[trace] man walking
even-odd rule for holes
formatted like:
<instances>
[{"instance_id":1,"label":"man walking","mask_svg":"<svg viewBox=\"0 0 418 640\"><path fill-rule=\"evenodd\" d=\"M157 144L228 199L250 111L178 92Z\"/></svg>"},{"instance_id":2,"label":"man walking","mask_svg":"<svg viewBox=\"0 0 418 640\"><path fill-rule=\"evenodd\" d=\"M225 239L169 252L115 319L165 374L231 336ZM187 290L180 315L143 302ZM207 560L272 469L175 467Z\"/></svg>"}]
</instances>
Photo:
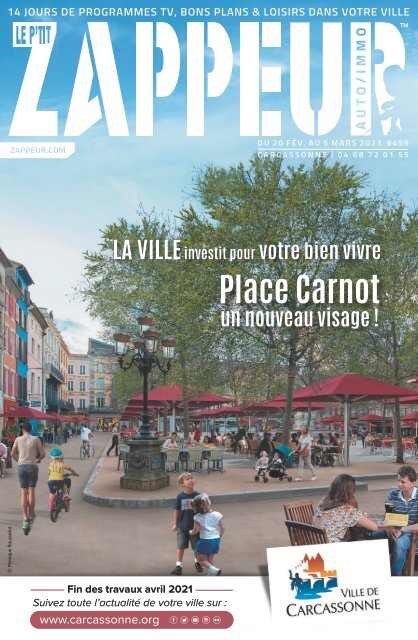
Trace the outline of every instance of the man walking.
<instances>
[{"instance_id":1,"label":"man walking","mask_svg":"<svg viewBox=\"0 0 418 640\"><path fill-rule=\"evenodd\" d=\"M118 456L118 448L119 442L118 429L116 425L115 424L112 430L112 439L111 446L106 453L108 457L113 448L115 448L115 456Z\"/></svg>"},{"instance_id":2,"label":"man walking","mask_svg":"<svg viewBox=\"0 0 418 640\"><path fill-rule=\"evenodd\" d=\"M21 489L20 500L23 518L23 523L22 527L25 532L29 530L31 524L35 517L35 489L38 478L38 465L45 456L45 451L38 437L31 435L32 427L29 423L22 424L22 435L15 440L12 450L12 458L18 462L18 475Z\"/></svg>"}]
</instances>

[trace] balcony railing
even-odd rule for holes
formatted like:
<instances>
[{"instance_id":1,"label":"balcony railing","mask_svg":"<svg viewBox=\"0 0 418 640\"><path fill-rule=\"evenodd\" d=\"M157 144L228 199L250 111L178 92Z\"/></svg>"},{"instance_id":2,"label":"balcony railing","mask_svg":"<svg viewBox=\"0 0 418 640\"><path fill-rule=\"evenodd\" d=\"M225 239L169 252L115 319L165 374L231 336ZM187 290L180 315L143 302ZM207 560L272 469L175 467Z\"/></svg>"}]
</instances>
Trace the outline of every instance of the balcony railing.
<instances>
[{"instance_id":1,"label":"balcony railing","mask_svg":"<svg viewBox=\"0 0 418 640\"><path fill-rule=\"evenodd\" d=\"M45 363L44 366L44 371L49 374L62 385L64 382L64 377L60 371L60 370L50 363Z\"/></svg>"},{"instance_id":2,"label":"balcony railing","mask_svg":"<svg viewBox=\"0 0 418 640\"><path fill-rule=\"evenodd\" d=\"M74 405L71 403L60 400L56 397L52 397L47 394L46 397L46 402L49 408L57 409L61 409L65 411L69 411L73 412L74 410Z\"/></svg>"},{"instance_id":3,"label":"balcony railing","mask_svg":"<svg viewBox=\"0 0 418 640\"><path fill-rule=\"evenodd\" d=\"M92 405L89 405L88 410L90 412L111 413L117 412L119 410L115 407L105 406Z\"/></svg>"}]
</instances>

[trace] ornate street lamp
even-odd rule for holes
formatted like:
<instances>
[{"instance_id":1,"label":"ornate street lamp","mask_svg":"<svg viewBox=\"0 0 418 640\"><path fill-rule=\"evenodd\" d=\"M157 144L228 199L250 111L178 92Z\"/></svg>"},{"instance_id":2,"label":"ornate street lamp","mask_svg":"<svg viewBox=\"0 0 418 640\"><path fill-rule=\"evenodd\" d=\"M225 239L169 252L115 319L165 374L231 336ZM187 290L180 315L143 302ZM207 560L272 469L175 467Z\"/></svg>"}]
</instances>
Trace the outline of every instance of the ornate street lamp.
<instances>
[{"instance_id":1,"label":"ornate street lamp","mask_svg":"<svg viewBox=\"0 0 418 640\"><path fill-rule=\"evenodd\" d=\"M115 346L115 352L118 357L119 365L124 372L135 366L143 378L143 401L142 422L139 434L128 441L130 448L127 474L121 478L120 484L122 488L153 490L168 486L169 478L164 469L160 452L161 442L150 429L150 418L148 408L148 376L152 369L157 367L165 376L170 369L175 352L175 341L173 337L169 336L162 337L155 325L155 318L145 309L138 318L139 330L139 335L133 338L125 331L114 334ZM156 354L162 346L162 360Z\"/></svg>"}]
</instances>

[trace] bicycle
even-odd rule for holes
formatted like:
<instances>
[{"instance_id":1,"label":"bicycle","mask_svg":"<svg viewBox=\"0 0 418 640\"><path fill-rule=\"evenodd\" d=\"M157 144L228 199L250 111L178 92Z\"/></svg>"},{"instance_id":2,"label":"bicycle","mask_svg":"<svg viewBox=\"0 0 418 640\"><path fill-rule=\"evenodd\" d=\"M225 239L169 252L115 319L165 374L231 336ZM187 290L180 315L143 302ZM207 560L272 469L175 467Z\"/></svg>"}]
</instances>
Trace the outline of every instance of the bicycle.
<instances>
[{"instance_id":1,"label":"bicycle","mask_svg":"<svg viewBox=\"0 0 418 640\"><path fill-rule=\"evenodd\" d=\"M56 522L60 513L63 508L65 512L69 512L70 508L70 503L71 499L69 495L71 484L70 476L74 474L64 474L64 486L61 487L57 487L55 495L50 508L50 517L52 522ZM65 484L67 487L67 491L68 492L64 493Z\"/></svg>"},{"instance_id":2,"label":"bicycle","mask_svg":"<svg viewBox=\"0 0 418 640\"><path fill-rule=\"evenodd\" d=\"M81 444L80 449L80 459L82 460L86 458L87 457L89 458L94 456L94 446L89 442L85 441Z\"/></svg>"}]
</instances>

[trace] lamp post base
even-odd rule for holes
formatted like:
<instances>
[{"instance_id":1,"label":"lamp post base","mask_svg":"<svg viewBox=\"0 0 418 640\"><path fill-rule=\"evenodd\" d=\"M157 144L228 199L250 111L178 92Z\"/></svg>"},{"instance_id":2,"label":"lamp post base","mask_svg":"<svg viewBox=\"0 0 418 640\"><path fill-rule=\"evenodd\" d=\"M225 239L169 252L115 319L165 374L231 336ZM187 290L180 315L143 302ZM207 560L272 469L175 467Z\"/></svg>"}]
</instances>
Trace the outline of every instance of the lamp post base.
<instances>
[{"instance_id":1,"label":"lamp post base","mask_svg":"<svg viewBox=\"0 0 418 640\"><path fill-rule=\"evenodd\" d=\"M144 491L152 491L167 487L170 481L163 464L161 453L161 441L157 438L133 438L126 443L130 446L128 465L128 470L125 476L120 479L120 487L124 489L128 489Z\"/></svg>"},{"instance_id":2,"label":"lamp post base","mask_svg":"<svg viewBox=\"0 0 418 640\"><path fill-rule=\"evenodd\" d=\"M120 487L124 489L128 489L142 491L152 491L164 488L169 485L169 476L164 477L154 480L142 480L138 478L132 478L127 475L120 478Z\"/></svg>"}]
</instances>

